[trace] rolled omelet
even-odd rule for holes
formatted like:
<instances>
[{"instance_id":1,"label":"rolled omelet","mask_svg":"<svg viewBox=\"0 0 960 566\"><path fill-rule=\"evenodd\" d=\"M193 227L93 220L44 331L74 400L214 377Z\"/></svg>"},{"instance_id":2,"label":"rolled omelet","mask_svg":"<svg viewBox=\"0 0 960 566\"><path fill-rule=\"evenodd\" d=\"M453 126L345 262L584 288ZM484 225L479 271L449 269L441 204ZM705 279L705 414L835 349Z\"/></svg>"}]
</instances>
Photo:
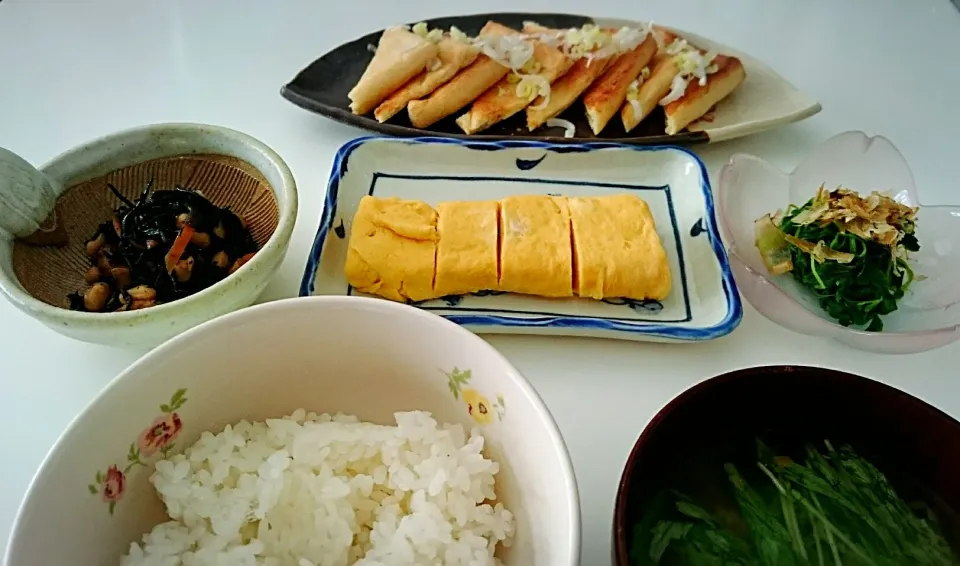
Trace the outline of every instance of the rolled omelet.
<instances>
[{"instance_id":1,"label":"rolled omelet","mask_svg":"<svg viewBox=\"0 0 960 566\"><path fill-rule=\"evenodd\" d=\"M401 26L396 26L383 31L374 55L358 82L348 94L351 110L354 114L361 115L367 114L391 94L426 68L429 63L437 57L439 49L436 45Z\"/></svg>"},{"instance_id":2,"label":"rolled omelet","mask_svg":"<svg viewBox=\"0 0 960 566\"><path fill-rule=\"evenodd\" d=\"M381 199L371 196L364 196L353 219L344 270L348 283L360 292L377 295L399 302L428 300L434 297L433 286L438 236L436 211L424 202L402 200L394 197Z\"/></svg>"},{"instance_id":3,"label":"rolled omelet","mask_svg":"<svg viewBox=\"0 0 960 566\"><path fill-rule=\"evenodd\" d=\"M437 249L436 270L434 289L435 296L458 295L499 289L498 276L498 225L499 203L495 201L468 201L464 202L445 202L437 204L439 241Z\"/></svg>"},{"instance_id":4,"label":"rolled omelet","mask_svg":"<svg viewBox=\"0 0 960 566\"><path fill-rule=\"evenodd\" d=\"M630 194L616 194L602 197L570 197L568 203L571 223L574 264L574 291L578 296L596 299L621 298L662 300L670 294L671 280L668 258L656 230L655 222L646 202Z\"/></svg>"},{"instance_id":5,"label":"rolled omelet","mask_svg":"<svg viewBox=\"0 0 960 566\"><path fill-rule=\"evenodd\" d=\"M500 201L500 269L499 288L503 291L548 297L572 297L573 272L570 239L570 216L566 198L540 195L506 197Z\"/></svg>"},{"instance_id":6,"label":"rolled omelet","mask_svg":"<svg viewBox=\"0 0 960 566\"><path fill-rule=\"evenodd\" d=\"M482 291L501 291L546 297L664 299L671 291L671 278L667 256L656 231L655 222L646 203L629 193L596 197L556 197L545 195L510 196L498 201L444 202L433 208L424 202L364 196L351 225L344 271L349 284L361 292L403 302L427 300Z\"/></svg>"},{"instance_id":7,"label":"rolled omelet","mask_svg":"<svg viewBox=\"0 0 960 566\"><path fill-rule=\"evenodd\" d=\"M422 72L392 94L375 109L374 116L380 123L385 122L407 107L409 102L425 97L450 80L462 69L473 63L477 59L479 52L478 48L469 43L451 38L448 34L437 43L439 66L432 70L426 70Z\"/></svg>"}]
</instances>

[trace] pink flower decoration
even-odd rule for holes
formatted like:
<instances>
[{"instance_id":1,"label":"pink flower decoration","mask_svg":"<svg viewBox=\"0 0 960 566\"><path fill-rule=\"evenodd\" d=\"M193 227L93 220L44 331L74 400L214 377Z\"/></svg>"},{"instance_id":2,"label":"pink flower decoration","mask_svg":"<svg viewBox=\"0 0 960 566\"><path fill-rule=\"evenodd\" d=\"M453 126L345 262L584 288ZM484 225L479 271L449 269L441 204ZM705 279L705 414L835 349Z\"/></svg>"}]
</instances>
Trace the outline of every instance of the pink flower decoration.
<instances>
[{"instance_id":1,"label":"pink flower decoration","mask_svg":"<svg viewBox=\"0 0 960 566\"><path fill-rule=\"evenodd\" d=\"M157 417L151 425L141 433L138 442L139 449L142 456L148 457L172 443L182 429L182 422L178 414L174 412L165 414Z\"/></svg>"},{"instance_id":2,"label":"pink flower decoration","mask_svg":"<svg viewBox=\"0 0 960 566\"><path fill-rule=\"evenodd\" d=\"M123 473L116 465L109 467L101 484L101 493L102 497L105 502L114 503L122 498L125 487L125 477Z\"/></svg>"}]
</instances>

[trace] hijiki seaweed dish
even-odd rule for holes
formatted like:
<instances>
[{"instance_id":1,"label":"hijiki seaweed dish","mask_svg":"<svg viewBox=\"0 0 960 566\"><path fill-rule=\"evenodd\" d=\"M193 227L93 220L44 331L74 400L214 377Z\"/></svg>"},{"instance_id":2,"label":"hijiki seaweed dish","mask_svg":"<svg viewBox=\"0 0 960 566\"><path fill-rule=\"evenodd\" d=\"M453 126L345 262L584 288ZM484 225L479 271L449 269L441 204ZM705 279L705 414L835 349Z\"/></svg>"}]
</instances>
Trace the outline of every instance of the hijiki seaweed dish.
<instances>
[{"instance_id":1,"label":"hijiki seaweed dish","mask_svg":"<svg viewBox=\"0 0 960 566\"><path fill-rule=\"evenodd\" d=\"M855 192L841 187L829 192L822 185L814 197L802 206L789 206L786 211L764 216L755 221L756 243L766 268L773 275L792 273L795 280L815 294L822 309L840 324L878 332L883 330L882 316L894 312L912 282L917 279L908 263L908 253L920 251L920 246L915 233L917 208L906 206L876 191L863 198Z\"/></svg>"},{"instance_id":2,"label":"hijiki seaweed dish","mask_svg":"<svg viewBox=\"0 0 960 566\"><path fill-rule=\"evenodd\" d=\"M84 276L89 286L86 290L68 295L71 310L90 312L116 312L141 309L187 297L211 286L237 270L255 255L257 246L243 218L227 208L217 207L198 191L180 187L170 190L152 190L152 180L134 202L126 198L112 184L107 186L122 203L114 212L112 219L102 222L85 246L91 266Z\"/></svg>"}]
</instances>

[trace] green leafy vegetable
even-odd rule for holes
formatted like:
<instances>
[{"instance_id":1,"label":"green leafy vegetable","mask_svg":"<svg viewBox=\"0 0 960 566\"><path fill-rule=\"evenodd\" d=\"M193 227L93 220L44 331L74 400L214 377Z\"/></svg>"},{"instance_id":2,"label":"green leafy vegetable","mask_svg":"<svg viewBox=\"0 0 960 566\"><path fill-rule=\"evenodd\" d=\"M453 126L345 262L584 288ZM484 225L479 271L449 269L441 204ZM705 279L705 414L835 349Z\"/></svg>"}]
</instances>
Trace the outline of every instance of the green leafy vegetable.
<instances>
[{"instance_id":1,"label":"green leafy vegetable","mask_svg":"<svg viewBox=\"0 0 960 566\"><path fill-rule=\"evenodd\" d=\"M943 537L930 509L926 517L921 517L902 501L882 473L846 446L836 450L828 441L823 452L808 445L803 464L774 453L758 440L757 480L751 484L732 463L724 466L732 486L740 516L748 529L747 535L736 534L714 514L680 493L672 493L673 510L645 515L635 531L631 554L634 565L679 564L699 566L791 566L795 565L878 566L916 565L921 566L950 566L958 563Z\"/></svg>"},{"instance_id":2,"label":"green leafy vegetable","mask_svg":"<svg viewBox=\"0 0 960 566\"><path fill-rule=\"evenodd\" d=\"M863 326L869 331L881 331L883 327L881 316L894 312L913 279L913 273L904 258L893 256L888 248L882 245L839 230L835 223L824 226L807 225L803 226L792 223L792 217L804 209L798 209L784 218L780 226L784 233L809 242L824 242L829 249L854 254L854 259L848 263L833 261L820 261L811 254L792 244L790 250L794 267L792 274L797 281L814 292L821 307L843 326ZM904 241L904 247L910 251L919 251L916 237Z\"/></svg>"},{"instance_id":3,"label":"green leafy vegetable","mask_svg":"<svg viewBox=\"0 0 960 566\"><path fill-rule=\"evenodd\" d=\"M916 210L897 203L888 197L874 193L865 198L842 188L828 193L821 187L816 196L800 207L790 206L780 220L763 217L754 225L757 236L756 244L769 271L776 276L791 270L795 280L814 293L821 308L841 325L861 327L869 331L881 331L883 326L882 316L892 313L914 279L914 275L906 260L906 253L919 251L919 244L914 232ZM783 253L789 250L789 260ZM776 236L778 230L783 239Z\"/></svg>"}]
</instances>

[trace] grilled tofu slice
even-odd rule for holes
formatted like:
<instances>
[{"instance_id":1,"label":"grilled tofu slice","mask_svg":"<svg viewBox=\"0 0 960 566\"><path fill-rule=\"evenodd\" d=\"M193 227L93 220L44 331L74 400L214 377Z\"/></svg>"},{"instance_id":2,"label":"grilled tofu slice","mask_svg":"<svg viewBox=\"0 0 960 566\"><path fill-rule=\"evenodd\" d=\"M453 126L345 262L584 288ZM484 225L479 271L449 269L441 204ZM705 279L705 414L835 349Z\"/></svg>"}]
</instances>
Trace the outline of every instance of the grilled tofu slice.
<instances>
[{"instance_id":1,"label":"grilled tofu slice","mask_svg":"<svg viewBox=\"0 0 960 566\"><path fill-rule=\"evenodd\" d=\"M625 132L630 132L658 106L660 101L670 90L673 79L680 72L674 57L658 54L645 70L649 70L649 74L642 71L641 76L637 78L638 84L636 90L628 89L628 94L620 112L621 119Z\"/></svg>"},{"instance_id":2,"label":"grilled tofu slice","mask_svg":"<svg viewBox=\"0 0 960 566\"><path fill-rule=\"evenodd\" d=\"M531 106L527 107L526 112L528 130L533 131L572 106L592 83L597 80L615 59L615 55L610 56L593 58L583 57L575 61L570 70L551 85L551 91L549 99L541 96L537 98ZM524 25L524 33L558 33L562 30L551 29L529 22ZM613 29L604 29L608 33L615 33Z\"/></svg>"},{"instance_id":3,"label":"grilled tofu slice","mask_svg":"<svg viewBox=\"0 0 960 566\"><path fill-rule=\"evenodd\" d=\"M532 68L524 71L532 76L517 82L517 76L511 73L506 75L495 85L482 94L472 105L469 111L458 118L457 123L466 134L478 133L514 115L530 105L538 96L540 84L550 85L569 71L575 62L558 49L535 40L529 40L533 43Z\"/></svg>"},{"instance_id":4,"label":"grilled tofu slice","mask_svg":"<svg viewBox=\"0 0 960 566\"><path fill-rule=\"evenodd\" d=\"M407 108L409 118L413 126L419 128L426 128L460 110L476 99L505 76L509 72L509 68L481 53L474 62L460 71L452 79L435 90L426 98L410 101ZM512 35L520 35L519 31L489 20L480 33L479 38L497 38Z\"/></svg>"},{"instance_id":5,"label":"grilled tofu slice","mask_svg":"<svg viewBox=\"0 0 960 566\"><path fill-rule=\"evenodd\" d=\"M351 111L358 115L365 115L416 75L423 71L438 55L438 46L403 27L397 26L383 31L374 55L358 82L348 94Z\"/></svg>"},{"instance_id":6,"label":"grilled tofu slice","mask_svg":"<svg viewBox=\"0 0 960 566\"><path fill-rule=\"evenodd\" d=\"M648 34L644 41L633 50L618 57L587 90L583 98L588 122L594 135L599 135L607 125L612 117L619 111L625 99L630 85L640 74L643 68L647 66L657 51L657 42L653 34Z\"/></svg>"},{"instance_id":7,"label":"grilled tofu slice","mask_svg":"<svg viewBox=\"0 0 960 566\"><path fill-rule=\"evenodd\" d=\"M431 69L424 70L391 95L376 108L374 115L377 120L382 123L388 120L406 108L409 102L423 98L431 94L435 90L452 79L460 70L473 63L479 55L479 49L472 44L454 39L447 34L437 43L439 66Z\"/></svg>"},{"instance_id":8,"label":"grilled tofu slice","mask_svg":"<svg viewBox=\"0 0 960 566\"><path fill-rule=\"evenodd\" d=\"M719 55L711 63L717 67L716 72L707 75L706 84L702 85L695 79L689 81L682 97L668 104L664 108L666 116L666 134L672 135L680 132L690 124L702 117L714 106L733 92L745 80L746 74L741 61L735 57Z\"/></svg>"}]
</instances>

